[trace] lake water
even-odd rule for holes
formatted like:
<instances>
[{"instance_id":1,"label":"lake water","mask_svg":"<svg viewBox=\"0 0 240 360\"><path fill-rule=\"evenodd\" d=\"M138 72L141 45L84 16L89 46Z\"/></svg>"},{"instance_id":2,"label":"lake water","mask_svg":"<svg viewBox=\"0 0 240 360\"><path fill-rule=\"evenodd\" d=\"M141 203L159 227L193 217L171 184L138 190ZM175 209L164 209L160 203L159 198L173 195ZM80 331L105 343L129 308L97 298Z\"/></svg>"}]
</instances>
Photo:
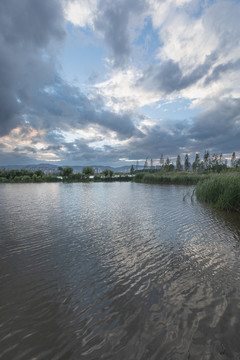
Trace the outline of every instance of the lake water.
<instances>
[{"instance_id":1,"label":"lake water","mask_svg":"<svg viewBox=\"0 0 240 360\"><path fill-rule=\"evenodd\" d=\"M192 194L193 188L181 186L164 186L128 183L55 184L0 184L0 360L112 359L116 360L145 359L240 359L240 215L223 214L197 202Z\"/></svg>"}]
</instances>

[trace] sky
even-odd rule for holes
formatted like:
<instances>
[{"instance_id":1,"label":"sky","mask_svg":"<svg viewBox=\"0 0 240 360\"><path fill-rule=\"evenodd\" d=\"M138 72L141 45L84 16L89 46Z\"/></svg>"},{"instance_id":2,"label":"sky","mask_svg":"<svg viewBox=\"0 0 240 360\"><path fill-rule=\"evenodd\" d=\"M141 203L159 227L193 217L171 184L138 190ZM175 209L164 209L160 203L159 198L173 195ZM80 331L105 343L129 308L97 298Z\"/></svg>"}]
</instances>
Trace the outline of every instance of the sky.
<instances>
[{"instance_id":1,"label":"sky","mask_svg":"<svg viewBox=\"0 0 240 360\"><path fill-rule=\"evenodd\" d=\"M119 166L145 163L146 158L153 159L154 165L158 165L161 154L174 162L178 154L183 158L186 152L193 160L197 151L202 156L205 150L229 158L234 150L240 157L240 0L47 0L0 0L0 165L50 163L62 165L100 165Z\"/></svg>"}]
</instances>

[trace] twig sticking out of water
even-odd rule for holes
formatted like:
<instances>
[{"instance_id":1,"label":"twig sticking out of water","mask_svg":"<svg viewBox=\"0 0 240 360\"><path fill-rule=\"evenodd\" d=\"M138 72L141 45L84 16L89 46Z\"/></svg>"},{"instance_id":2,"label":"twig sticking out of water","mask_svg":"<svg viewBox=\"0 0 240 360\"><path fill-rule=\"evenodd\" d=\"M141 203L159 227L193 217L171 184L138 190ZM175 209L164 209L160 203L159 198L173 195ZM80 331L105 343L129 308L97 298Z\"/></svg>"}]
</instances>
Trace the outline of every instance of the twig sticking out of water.
<instances>
[{"instance_id":1,"label":"twig sticking out of water","mask_svg":"<svg viewBox=\"0 0 240 360\"><path fill-rule=\"evenodd\" d=\"M191 202L193 202L193 197L195 193L195 189L194 187L191 197Z\"/></svg>"}]
</instances>

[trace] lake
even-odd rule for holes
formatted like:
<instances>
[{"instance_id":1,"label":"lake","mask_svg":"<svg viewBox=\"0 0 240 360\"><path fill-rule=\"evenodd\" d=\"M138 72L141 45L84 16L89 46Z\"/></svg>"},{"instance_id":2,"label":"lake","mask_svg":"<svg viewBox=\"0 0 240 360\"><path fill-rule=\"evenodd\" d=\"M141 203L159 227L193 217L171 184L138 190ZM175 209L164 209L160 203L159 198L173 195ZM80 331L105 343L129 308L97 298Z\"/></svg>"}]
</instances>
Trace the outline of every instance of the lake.
<instances>
[{"instance_id":1,"label":"lake","mask_svg":"<svg viewBox=\"0 0 240 360\"><path fill-rule=\"evenodd\" d=\"M112 359L116 360L145 359L240 359L240 215L221 213L197 201L192 194L194 187L163 185L153 185L117 182L113 183L37 184L0 184L0 360Z\"/></svg>"}]
</instances>

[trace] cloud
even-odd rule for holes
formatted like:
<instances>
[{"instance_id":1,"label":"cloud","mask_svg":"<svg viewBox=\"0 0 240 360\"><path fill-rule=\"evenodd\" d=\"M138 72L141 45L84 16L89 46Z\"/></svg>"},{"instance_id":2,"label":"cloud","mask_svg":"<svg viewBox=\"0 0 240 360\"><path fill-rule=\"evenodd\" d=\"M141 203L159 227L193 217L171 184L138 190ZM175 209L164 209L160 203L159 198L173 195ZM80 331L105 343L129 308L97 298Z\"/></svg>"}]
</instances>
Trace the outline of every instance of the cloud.
<instances>
[{"instance_id":1,"label":"cloud","mask_svg":"<svg viewBox=\"0 0 240 360\"><path fill-rule=\"evenodd\" d=\"M37 161L35 157L29 156L26 154L21 153L4 151L3 153L1 150L0 155L0 162L1 166L8 165L23 165L40 163Z\"/></svg>"},{"instance_id":2,"label":"cloud","mask_svg":"<svg viewBox=\"0 0 240 360\"><path fill-rule=\"evenodd\" d=\"M1 0L0 5L0 114L1 158L13 163L14 155L17 162L23 161L27 163L45 159L73 163L99 163L117 164L120 158L131 159L158 158L162 152L165 156L175 156L179 153L209 150L216 152L239 150L240 76L240 52L240 27L239 23L240 5L238 1L144 0L117 0L113 2L109 0L59 0L33 2L29 0ZM81 26L81 31L89 38L100 39L99 46L105 45L110 54L102 67L89 70L82 78L87 78L90 73L88 84L69 83L59 75L58 54L66 38L66 28L68 32L67 40L71 42L71 35L75 30L74 52L81 39L77 38L75 26ZM182 109L182 121L168 117L157 107L159 100L170 107L175 114L177 99L187 99L191 107L198 107L199 114L194 117ZM91 46L81 46L78 54L84 65L88 62L87 51L96 56L100 53L91 42ZM149 45L148 54L138 51L147 41ZM73 25L66 25L64 15Z\"/></svg>"},{"instance_id":3,"label":"cloud","mask_svg":"<svg viewBox=\"0 0 240 360\"><path fill-rule=\"evenodd\" d=\"M240 60L235 60L237 61L231 61L227 63L223 64L218 64L220 65L215 66L211 74L205 79L204 84L205 86L212 82L215 82L221 78L222 75L223 77L226 73L239 71L240 67Z\"/></svg>"},{"instance_id":4,"label":"cloud","mask_svg":"<svg viewBox=\"0 0 240 360\"><path fill-rule=\"evenodd\" d=\"M26 106L26 110L28 114L27 120L32 127L53 130L57 128L67 131L79 129L86 129L90 126L96 126L100 133L113 132L117 138L122 139L130 138L133 136L141 136L141 132L137 128L133 120L139 116L130 112L124 112L116 113L105 108L103 99L99 96L89 98L80 92L79 88L69 85L60 78L58 78L52 87L43 91L39 92L38 96L31 100Z\"/></svg>"},{"instance_id":5,"label":"cloud","mask_svg":"<svg viewBox=\"0 0 240 360\"><path fill-rule=\"evenodd\" d=\"M147 157L150 159L159 159L162 153L165 157L168 156L175 156L178 154L183 152L182 148L185 146L189 146L189 136L185 128L191 126L186 122L185 127L178 121L170 121L172 122L162 120L155 125L151 127L146 127L145 132L145 136L141 139L133 139L128 143L128 147L125 156L134 159L144 159Z\"/></svg>"},{"instance_id":6,"label":"cloud","mask_svg":"<svg viewBox=\"0 0 240 360\"><path fill-rule=\"evenodd\" d=\"M16 1L12 0L4 0L0 2L0 48L1 46L0 58L0 136L7 133L18 124L24 122L21 116L25 100L30 98L35 94L39 87L43 86L51 81L54 73L53 53L50 48L54 44L63 40L65 34L64 25L64 20L59 2L56 0L51 1L43 0L39 2L33 2L29 0Z\"/></svg>"},{"instance_id":7,"label":"cloud","mask_svg":"<svg viewBox=\"0 0 240 360\"><path fill-rule=\"evenodd\" d=\"M137 85L141 86L150 91L156 90L162 93L166 94L170 94L175 91L179 91L184 89L196 83L206 75L210 69L213 62L214 55L208 57L204 63L196 67L188 74L184 75L178 63L177 63L170 59L164 62L159 65L149 67L145 72L143 76L137 83Z\"/></svg>"},{"instance_id":8,"label":"cloud","mask_svg":"<svg viewBox=\"0 0 240 360\"><path fill-rule=\"evenodd\" d=\"M98 0L87 0L89 1L81 0L75 0L71 1L67 1L65 5L65 12L67 20L69 21L76 26L85 27L94 27L94 18L96 14L97 10Z\"/></svg>"},{"instance_id":9,"label":"cloud","mask_svg":"<svg viewBox=\"0 0 240 360\"><path fill-rule=\"evenodd\" d=\"M190 136L203 144L201 146L218 152L222 152L226 149L232 151L239 149L240 127L240 99L226 98L222 98L212 102L211 106L199 114L196 118L193 125L190 130Z\"/></svg>"},{"instance_id":10,"label":"cloud","mask_svg":"<svg viewBox=\"0 0 240 360\"><path fill-rule=\"evenodd\" d=\"M26 146L24 147L18 147L14 148L14 152L24 153L28 152L26 153L32 153L36 154L37 152L37 151L34 147Z\"/></svg>"},{"instance_id":11,"label":"cloud","mask_svg":"<svg viewBox=\"0 0 240 360\"><path fill-rule=\"evenodd\" d=\"M158 159L162 152L165 156L170 156L174 157L178 154L191 153L194 157L195 152L199 152L203 154L205 150L218 154L226 152L232 153L234 151L239 151L240 125L240 98L222 98L217 100L211 101L209 107L204 110L192 119L182 121L166 120L159 120L158 123L150 127L147 126L143 131L145 135L140 139L133 138L128 142L125 153L123 157L131 159L140 159L149 158Z\"/></svg>"},{"instance_id":12,"label":"cloud","mask_svg":"<svg viewBox=\"0 0 240 360\"><path fill-rule=\"evenodd\" d=\"M147 105L153 106L156 102L164 99L173 100L180 97L192 100L204 107L206 99L223 96L223 94L234 97L239 96L239 48L234 45L239 43L240 29L236 14L240 15L240 5L235 1L206 2L192 1L174 1L170 0L162 1L149 0L143 7L142 16L149 16L155 29L159 31L159 42L154 44L157 50L157 56L151 64L146 67L144 61L140 67L129 66L124 72L120 67L111 72L107 81L95 85L101 95L107 98L107 105L117 111L121 108L136 110L141 107ZM129 29L125 26L127 43L131 45L131 52L134 48L131 44ZM233 17L230 21L230 14L235 8ZM130 56L128 51L122 52L126 54L126 59ZM217 22L218 30L214 27ZM122 56L118 56L119 62ZM110 5L108 9L112 9Z\"/></svg>"},{"instance_id":13,"label":"cloud","mask_svg":"<svg viewBox=\"0 0 240 360\"><path fill-rule=\"evenodd\" d=\"M113 2L110 0L99 0L99 13L94 23L96 30L102 34L107 45L110 51L110 54L113 59L113 65L116 67L125 67L129 62L132 51L131 36L131 30L138 26L143 25L144 17L141 16L146 8L145 0L118 0Z\"/></svg>"},{"instance_id":14,"label":"cloud","mask_svg":"<svg viewBox=\"0 0 240 360\"><path fill-rule=\"evenodd\" d=\"M108 0L75 0L73 1L67 1L65 5L65 12L67 20L73 24L80 27L93 29L97 37L102 36L109 51L109 56L113 67L122 68L129 65L131 61L132 49L133 49L132 42L134 39L136 30L141 28L144 24L144 19L147 14L147 0L118 0L114 1Z\"/></svg>"}]
</instances>

